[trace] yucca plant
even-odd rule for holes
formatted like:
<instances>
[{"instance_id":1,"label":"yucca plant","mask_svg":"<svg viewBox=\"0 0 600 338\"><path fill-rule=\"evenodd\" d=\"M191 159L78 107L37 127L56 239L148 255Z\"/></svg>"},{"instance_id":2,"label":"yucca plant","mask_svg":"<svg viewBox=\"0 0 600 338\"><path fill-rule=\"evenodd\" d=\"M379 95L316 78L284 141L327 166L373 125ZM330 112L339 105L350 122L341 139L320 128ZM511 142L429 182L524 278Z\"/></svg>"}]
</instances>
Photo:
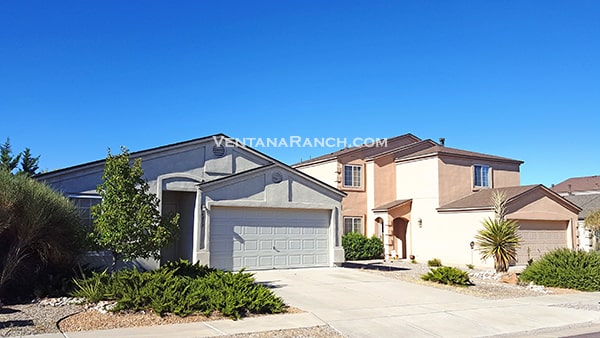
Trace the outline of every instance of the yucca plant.
<instances>
[{"instance_id":1,"label":"yucca plant","mask_svg":"<svg viewBox=\"0 0 600 338\"><path fill-rule=\"evenodd\" d=\"M493 258L496 272L506 272L511 262L516 261L516 250L519 246L520 238L518 231L519 227L518 222L506 219L506 206L508 202L507 195L501 191L493 191L491 199L492 207L495 213L495 219L488 218L482 222L483 226L475 237L482 259Z\"/></svg>"},{"instance_id":2,"label":"yucca plant","mask_svg":"<svg viewBox=\"0 0 600 338\"><path fill-rule=\"evenodd\" d=\"M516 261L516 250L519 244L520 238L518 234L518 223L513 220L502 220L489 218L482 222L484 228L479 231L476 237L477 243L482 259L493 258L496 272L507 272L510 262Z\"/></svg>"}]
</instances>

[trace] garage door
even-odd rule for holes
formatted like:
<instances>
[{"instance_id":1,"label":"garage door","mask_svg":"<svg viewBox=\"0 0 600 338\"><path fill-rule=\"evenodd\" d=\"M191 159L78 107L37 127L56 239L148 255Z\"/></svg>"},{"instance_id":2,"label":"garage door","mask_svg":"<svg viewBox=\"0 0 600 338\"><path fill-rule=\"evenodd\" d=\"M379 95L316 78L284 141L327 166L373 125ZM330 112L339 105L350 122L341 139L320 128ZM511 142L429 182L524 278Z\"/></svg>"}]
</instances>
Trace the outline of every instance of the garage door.
<instances>
[{"instance_id":1,"label":"garage door","mask_svg":"<svg viewBox=\"0 0 600 338\"><path fill-rule=\"evenodd\" d=\"M325 266L329 266L329 233L330 211L324 210L283 209L261 208L237 208L213 207L210 213L210 260L211 266L227 270L238 270L244 267L249 270Z\"/></svg>"},{"instance_id":2,"label":"garage door","mask_svg":"<svg viewBox=\"0 0 600 338\"><path fill-rule=\"evenodd\" d=\"M557 248L567 247L567 228L568 222L564 221L547 221L519 220L519 232L522 238L520 247L517 251L517 264L522 265L526 264L529 258L537 259L547 252Z\"/></svg>"}]
</instances>

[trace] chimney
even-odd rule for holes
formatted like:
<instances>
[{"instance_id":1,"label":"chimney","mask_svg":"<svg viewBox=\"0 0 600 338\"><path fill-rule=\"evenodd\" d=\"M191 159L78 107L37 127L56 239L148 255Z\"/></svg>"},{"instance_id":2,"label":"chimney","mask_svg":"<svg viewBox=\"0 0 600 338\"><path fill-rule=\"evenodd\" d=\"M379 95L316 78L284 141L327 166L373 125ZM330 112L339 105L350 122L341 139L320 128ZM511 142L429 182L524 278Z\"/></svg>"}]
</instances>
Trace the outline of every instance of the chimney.
<instances>
[{"instance_id":1,"label":"chimney","mask_svg":"<svg viewBox=\"0 0 600 338\"><path fill-rule=\"evenodd\" d=\"M569 195L572 195L572 185L570 184L568 184L568 191Z\"/></svg>"},{"instance_id":2,"label":"chimney","mask_svg":"<svg viewBox=\"0 0 600 338\"><path fill-rule=\"evenodd\" d=\"M439 143L441 146L445 146L445 139L446 138L442 137L440 138L439 139Z\"/></svg>"}]
</instances>

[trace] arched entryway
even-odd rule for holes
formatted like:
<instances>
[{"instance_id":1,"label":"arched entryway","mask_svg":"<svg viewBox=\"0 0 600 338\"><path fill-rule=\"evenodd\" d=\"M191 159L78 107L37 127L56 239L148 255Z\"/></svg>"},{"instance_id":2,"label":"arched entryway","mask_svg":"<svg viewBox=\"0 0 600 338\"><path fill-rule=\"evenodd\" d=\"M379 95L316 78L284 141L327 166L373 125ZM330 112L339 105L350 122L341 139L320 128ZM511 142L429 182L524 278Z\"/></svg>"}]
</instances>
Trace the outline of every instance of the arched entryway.
<instances>
[{"instance_id":1,"label":"arched entryway","mask_svg":"<svg viewBox=\"0 0 600 338\"><path fill-rule=\"evenodd\" d=\"M384 222L382 218L380 217L378 217L375 219L374 230L375 228L374 235L377 237L383 241L384 241L384 230L385 232L384 226Z\"/></svg>"},{"instance_id":2,"label":"arched entryway","mask_svg":"<svg viewBox=\"0 0 600 338\"><path fill-rule=\"evenodd\" d=\"M408 255L407 254L407 239L406 241L407 234L408 220L404 218L394 218L393 223L392 236L393 248L398 256L399 258L406 259Z\"/></svg>"}]
</instances>

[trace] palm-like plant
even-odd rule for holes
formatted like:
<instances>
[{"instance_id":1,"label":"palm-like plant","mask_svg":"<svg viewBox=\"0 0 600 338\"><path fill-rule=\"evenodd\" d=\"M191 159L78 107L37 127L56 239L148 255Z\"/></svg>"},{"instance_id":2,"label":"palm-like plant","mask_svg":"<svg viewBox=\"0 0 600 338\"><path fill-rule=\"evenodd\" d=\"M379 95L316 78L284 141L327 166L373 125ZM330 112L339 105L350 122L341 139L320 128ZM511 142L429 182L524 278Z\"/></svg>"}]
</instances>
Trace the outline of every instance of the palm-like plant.
<instances>
[{"instance_id":1,"label":"palm-like plant","mask_svg":"<svg viewBox=\"0 0 600 338\"><path fill-rule=\"evenodd\" d=\"M505 193L500 191L495 191L492 195L491 201L492 207L495 213L495 219L488 218L482 222L484 228L479 230L475 238L477 242L482 259L493 258L496 272L507 272L510 262L516 261L516 250L519 246L520 238L518 231L519 227L518 222L506 219L506 207L508 199Z\"/></svg>"},{"instance_id":2,"label":"palm-like plant","mask_svg":"<svg viewBox=\"0 0 600 338\"><path fill-rule=\"evenodd\" d=\"M483 259L493 258L496 272L507 272L510 262L516 260L516 250L519 244L520 238L518 234L518 224L515 220L496 219L488 218L482 222L483 228L477 233L476 238L480 253Z\"/></svg>"}]
</instances>

